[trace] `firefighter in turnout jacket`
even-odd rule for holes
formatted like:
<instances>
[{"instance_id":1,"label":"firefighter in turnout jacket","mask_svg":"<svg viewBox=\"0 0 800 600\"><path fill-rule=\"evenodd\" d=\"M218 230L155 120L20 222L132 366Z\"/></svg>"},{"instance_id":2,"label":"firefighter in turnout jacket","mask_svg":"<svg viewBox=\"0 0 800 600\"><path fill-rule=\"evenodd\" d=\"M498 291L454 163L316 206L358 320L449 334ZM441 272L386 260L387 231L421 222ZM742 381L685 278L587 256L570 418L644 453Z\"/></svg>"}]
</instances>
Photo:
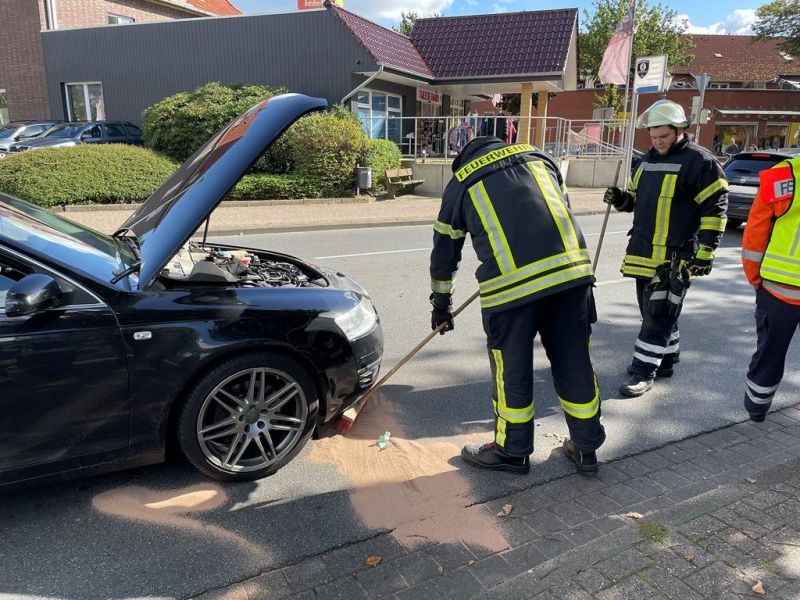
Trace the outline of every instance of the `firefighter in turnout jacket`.
<instances>
[{"instance_id":1,"label":"firefighter in turnout jacket","mask_svg":"<svg viewBox=\"0 0 800 600\"><path fill-rule=\"evenodd\" d=\"M793 158L760 173L761 185L749 213L742 243L742 263L749 282L756 290L757 349L752 358L747 375L744 405L752 420L758 422L764 421L783 376L787 350L800 321L800 193L797 188L800 177L800 158Z\"/></svg>"},{"instance_id":2,"label":"firefighter in turnout jacket","mask_svg":"<svg viewBox=\"0 0 800 600\"><path fill-rule=\"evenodd\" d=\"M627 377L619 389L622 394L631 397L640 396L653 387L655 377L670 377L679 358L679 339L678 318L690 278L710 273L715 250L725 229L728 183L718 162L707 150L689 141L685 133L688 122L681 106L669 100L659 100L638 117L637 126L647 128L653 145L638 167L626 192L616 188L609 188L603 199L620 211L633 212L633 226L621 270L624 276L636 278L637 300L643 318Z\"/></svg>"},{"instance_id":3,"label":"firefighter in turnout jacket","mask_svg":"<svg viewBox=\"0 0 800 600\"><path fill-rule=\"evenodd\" d=\"M502 470L523 474L529 472L529 456L533 451L533 341L538 332L550 362L555 387L572 437L564 442L564 451L581 472L597 471L596 450L606 438L600 420L600 396L589 354L589 338L594 309L591 293L594 275L583 236L570 210L562 177L553 161L527 144L508 145L493 137L478 137L467 144L453 163L454 176L445 190L439 215L435 225L430 267L432 294L432 328L447 322L447 330L452 329L451 296L465 238L468 233L481 264L477 270L483 323L493 379L492 400L495 417L494 441L482 446L466 445L460 454L464 461L476 467Z\"/></svg>"}]
</instances>

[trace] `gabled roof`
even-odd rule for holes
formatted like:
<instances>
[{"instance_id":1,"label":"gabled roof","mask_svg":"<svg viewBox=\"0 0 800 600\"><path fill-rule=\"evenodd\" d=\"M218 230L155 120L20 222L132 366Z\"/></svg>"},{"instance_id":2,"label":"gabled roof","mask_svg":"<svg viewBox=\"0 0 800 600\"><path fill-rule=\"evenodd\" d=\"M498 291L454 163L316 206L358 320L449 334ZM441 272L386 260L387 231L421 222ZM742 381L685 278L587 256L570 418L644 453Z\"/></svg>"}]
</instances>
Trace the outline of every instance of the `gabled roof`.
<instances>
[{"instance_id":1,"label":"gabled roof","mask_svg":"<svg viewBox=\"0 0 800 600\"><path fill-rule=\"evenodd\" d=\"M733 81L769 81L781 75L800 74L800 55L788 61L781 53L779 46L784 38L775 38L759 42L754 36L730 35L687 35L695 45L690 51L695 57L686 67L671 67L673 74L710 74L712 81L720 82Z\"/></svg>"},{"instance_id":2,"label":"gabled roof","mask_svg":"<svg viewBox=\"0 0 800 600\"><path fill-rule=\"evenodd\" d=\"M399 33L381 26L335 5L331 4L326 7L339 18L378 63L382 63L389 67L393 67L416 74L428 79L433 78L433 73L414 46L409 38Z\"/></svg>"},{"instance_id":3,"label":"gabled roof","mask_svg":"<svg viewBox=\"0 0 800 600\"><path fill-rule=\"evenodd\" d=\"M187 0L187 3L196 8L206 13L221 16L227 16L240 15L243 13L228 0Z\"/></svg>"},{"instance_id":4,"label":"gabled roof","mask_svg":"<svg viewBox=\"0 0 800 600\"><path fill-rule=\"evenodd\" d=\"M470 78L556 73L564 72L573 35L577 25L577 8L531 11L485 15L418 19L415 23L410 37L413 44L433 71L437 79Z\"/></svg>"}]
</instances>

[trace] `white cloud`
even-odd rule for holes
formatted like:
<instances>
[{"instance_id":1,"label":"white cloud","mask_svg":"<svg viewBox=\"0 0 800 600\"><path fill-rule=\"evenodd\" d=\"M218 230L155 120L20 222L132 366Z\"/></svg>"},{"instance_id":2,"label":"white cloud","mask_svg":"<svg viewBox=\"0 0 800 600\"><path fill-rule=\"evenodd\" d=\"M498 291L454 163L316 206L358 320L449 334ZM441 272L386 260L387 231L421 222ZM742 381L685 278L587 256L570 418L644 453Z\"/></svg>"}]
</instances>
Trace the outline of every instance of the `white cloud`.
<instances>
[{"instance_id":1,"label":"white cloud","mask_svg":"<svg viewBox=\"0 0 800 600\"><path fill-rule=\"evenodd\" d=\"M687 24L686 33L699 34L722 34L745 35L752 35L753 31L752 27L756 20L756 11L753 9L736 9L726 18L724 22L718 22L703 26L693 24L686 13L676 16L676 21Z\"/></svg>"},{"instance_id":2,"label":"white cloud","mask_svg":"<svg viewBox=\"0 0 800 600\"><path fill-rule=\"evenodd\" d=\"M453 0L406 0L402 3L379 3L372 0L347 0L345 4L346 9L369 19L381 21L399 21L401 17L401 12L415 12L425 16L435 12L442 12L453 4Z\"/></svg>"}]
</instances>

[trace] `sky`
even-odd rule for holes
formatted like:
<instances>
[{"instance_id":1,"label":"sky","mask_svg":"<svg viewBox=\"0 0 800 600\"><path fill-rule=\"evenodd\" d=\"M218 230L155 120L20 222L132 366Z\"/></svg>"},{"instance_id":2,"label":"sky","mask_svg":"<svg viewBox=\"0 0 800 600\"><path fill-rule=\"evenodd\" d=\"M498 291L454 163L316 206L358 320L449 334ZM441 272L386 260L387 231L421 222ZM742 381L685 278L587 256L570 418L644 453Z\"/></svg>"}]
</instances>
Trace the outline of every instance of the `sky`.
<instances>
[{"instance_id":1,"label":"sky","mask_svg":"<svg viewBox=\"0 0 800 600\"><path fill-rule=\"evenodd\" d=\"M404 0L400 2L390 2L371 0L344 0L345 8L386 26L391 26L399 21L401 11L413 11L425 15L436 12L449 16L575 7L593 12L593 0ZM756 8L766 2L750 0L660 0L678 13L680 19L686 19L690 33L724 34L751 34ZM293 11L297 9L297 0L230 0L242 11L249 14ZM649 5L657 4L659 0L648 0Z\"/></svg>"}]
</instances>

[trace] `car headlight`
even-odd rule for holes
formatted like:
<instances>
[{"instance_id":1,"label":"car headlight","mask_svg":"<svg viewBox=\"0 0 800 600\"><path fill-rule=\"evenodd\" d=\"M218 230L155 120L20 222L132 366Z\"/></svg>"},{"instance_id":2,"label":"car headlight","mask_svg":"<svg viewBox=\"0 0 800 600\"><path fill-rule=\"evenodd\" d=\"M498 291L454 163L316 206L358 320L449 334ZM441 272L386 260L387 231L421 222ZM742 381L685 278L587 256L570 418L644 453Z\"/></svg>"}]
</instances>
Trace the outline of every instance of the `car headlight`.
<instances>
[{"instance_id":1,"label":"car headlight","mask_svg":"<svg viewBox=\"0 0 800 600\"><path fill-rule=\"evenodd\" d=\"M345 335L350 340L354 340L367 334L373 329L377 321L377 315L370 299L366 297L362 297L358 305L347 311L335 317L335 321Z\"/></svg>"}]
</instances>

